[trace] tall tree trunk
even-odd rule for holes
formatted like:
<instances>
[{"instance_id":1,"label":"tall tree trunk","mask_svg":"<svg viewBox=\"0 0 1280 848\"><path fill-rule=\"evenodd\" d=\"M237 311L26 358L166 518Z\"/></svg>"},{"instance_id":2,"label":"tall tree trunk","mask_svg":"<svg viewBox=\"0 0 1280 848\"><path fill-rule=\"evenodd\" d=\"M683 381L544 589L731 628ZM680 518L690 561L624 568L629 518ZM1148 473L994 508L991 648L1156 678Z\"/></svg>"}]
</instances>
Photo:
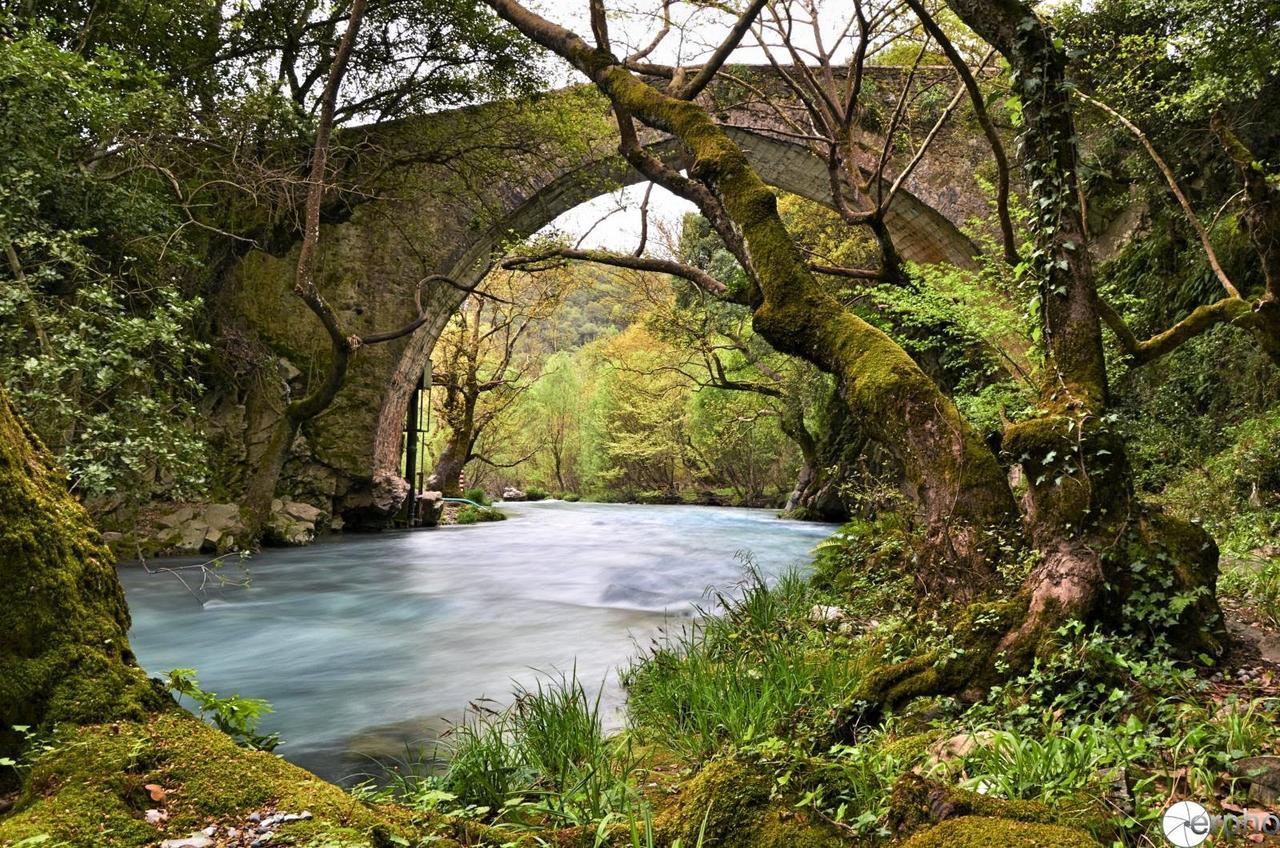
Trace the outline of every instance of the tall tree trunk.
<instances>
[{"instance_id":1,"label":"tall tree trunk","mask_svg":"<svg viewBox=\"0 0 1280 848\"><path fill-rule=\"evenodd\" d=\"M1035 253L1030 259L1039 284L1039 303L1047 358L1039 417L1009 426L1004 437L1004 450L1023 470L1027 484L1023 501L1024 518L1033 544L1043 555L1025 584L1028 609L1024 620L1001 640L998 648L1013 653L1035 653L1064 621L1105 619L1103 600L1108 586L1124 588L1130 581L1128 565L1140 547L1158 561L1154 548L1161 548L1182 591L1210 590L1192 609L1188 620L1199 633L1188 650L1216 649L1218 610L1212 595L1216 574L1216 550L1202 530L1149 512L1135 498L1123 442L1107 423L1108 386L1102 345L1095 276L1077 203L1076 140L1065 56L1049 26L1021 0L947 0L956 15L1008 59L1023 109L1022 163L1034 210Z\"/></svg>"},{"instance_id":2,"label":"tall tree trunk","mask_svg":"<svg viewBox=\"0 0 1280 848\"><path fill-rule=\"evenodd\" d=\"M21 739L10 728L17 726L47 727L59 722L84 723L140 718L161 700L136 663L126 635L131 621L111 555L80 504L67 492L66 478L30 429L19 417L0 386L0 585L4 585L4 600L0 604L0 756L16 755Z\"/></svg>"},{"instance_id":3,"label":"tall tree trunk","mask_svg":"<svg viewBox=\"0 0 1280 848\"><path fill-rule=\"evenodd\" d=\"M471 434L461 429L451 431L427 484L428 488L441 491L445 497L458 497L462 496L461 476L470 457Z\"/></svg>"}]
</instances>

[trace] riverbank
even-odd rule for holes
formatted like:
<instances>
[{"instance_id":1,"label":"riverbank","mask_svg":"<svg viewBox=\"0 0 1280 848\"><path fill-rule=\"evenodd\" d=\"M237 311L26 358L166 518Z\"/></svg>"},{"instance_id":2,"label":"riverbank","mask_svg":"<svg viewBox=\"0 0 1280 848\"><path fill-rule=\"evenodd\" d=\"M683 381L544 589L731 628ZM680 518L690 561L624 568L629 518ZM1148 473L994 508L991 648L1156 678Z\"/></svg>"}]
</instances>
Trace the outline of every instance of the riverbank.
<instances>
[{"instance_id":1,"label":"riverbank","mask_svg":"<svg viewBox=\"0 0 1280 848\"><path fill-rule=\"evenodd\" d=\"M894 845L924 848L997 844L1014 848L1160 844L1160 814L1171 799L1188 798L1216 810L1275 805L1280 670L1274 660L1240 649L1218 670L1182 666L1125 638L1080 631L1064 632L1055 659L967 704L946 697L920 700L881 721L860 722L857 696L866 677L902 656L959 648L950 610L914 611L899 562L905 539L890 527L849 525L821 545L813 577L751 578L738 593L716 597L717 617L670 626L627 666L621 680L628 697L624 721L609 733L607 710L585 674L532 678L509 707L475 712L441 742L451 759L447 767L411 757L351 797L267 755L242 752L220 735L163 714L145 724L88 729L74 739L55 740L37 763L21 813L0 821L0 844L47 833L77 846L91 832L101 845L140 846L163 837L181 841L212 827L207 845L249 845L260 836L250 818L311 812L309 819L272 820L273 845L674 846L757 848ZM166 815L158 824L145 824L148 809ZM1249 605L1254 627L1265 611Z\"/></svg>"},{"instance_id":2,"label":"riverbank","mask_svg":"<svg viewBox=\"0 0 1280 848\"><path fill-rule=\"evenodd\" d=\"M174 502L151 504L130 515L127 521L117 517L103 533L104 540L120 561L193 556L199 554L221 557L241 551L242 528L238 503ZM786 500L785 494L745 500L727 491L707 491L679 493L643 492L630 496L591 498L569 493L556 497L534 490L530 496L514 500L492 499L487 495L478 500L471 491L467 495L487 506L491 504L499 510L499 515L476 509L468 510L456 505L447 505L440 524L471 524L500 519L500 509L514 503L588 503L657 506L692 506L781 510ZM307 502L276 498L263 540L266 548L307 546L319 539L347 534L343 519ZM363 526L357 535L368 536L370 529ZM398 530L393 521L382 530Z\"/></svg>"}]
</instances>

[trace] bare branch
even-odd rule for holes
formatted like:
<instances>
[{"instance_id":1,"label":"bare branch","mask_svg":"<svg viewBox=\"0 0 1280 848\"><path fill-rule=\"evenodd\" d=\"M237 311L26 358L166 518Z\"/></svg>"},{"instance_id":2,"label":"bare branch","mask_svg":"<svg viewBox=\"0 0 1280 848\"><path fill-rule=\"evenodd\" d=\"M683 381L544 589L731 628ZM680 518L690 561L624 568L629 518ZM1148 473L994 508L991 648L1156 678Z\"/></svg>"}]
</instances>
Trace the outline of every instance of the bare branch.
<instances>
[{"instance_id":1,"label":"bare branch","mask_svg":"<svg viewBox=\"0 0 1280 848\"><path fill-rule=\"evenodd\" d=\"M1123 115L1105 103L1076 89L1076 94L1079 98L1103 111L1119 122L1137 138L1162 174L1167 184L1179 203L1188 221L1196 231L1209 263L1224 289L1231 298L1240 298L1240 293L1221 266L1208 234L1199 218L1196 214L1171 169L1155 148L1146 134L1136 125Z\"/></svg>"},{"instance_id":2,"label":"bare branch","mask_svg":"<svg viewBox=\"0 0 1280 848\"><path fill-rule=\"evenodd\" d=\"M1019 263L1017 244L1009 211L1010 171L1009 162L999 135L987 111L982 93L975 77L956 48L936 21L928 12L920 0L905 0L926 30L937 42L954 67L969 94L973 109L990 147L997 166L997 211L999 216L1006 262L1011 265Z\"/></svg>"},{"instance_id":3,"label":"bare branch","mask_svg":"<svg viewBox=\"0 0 1280 848\"><path fill-rule=\"evenodd\" d=\"M697 72L694 77L673 94L680 99L693 100L710 83L749 30L768 0L753 0L735 23L729 34L708 60Z\"/></svg>"}]
</instances>

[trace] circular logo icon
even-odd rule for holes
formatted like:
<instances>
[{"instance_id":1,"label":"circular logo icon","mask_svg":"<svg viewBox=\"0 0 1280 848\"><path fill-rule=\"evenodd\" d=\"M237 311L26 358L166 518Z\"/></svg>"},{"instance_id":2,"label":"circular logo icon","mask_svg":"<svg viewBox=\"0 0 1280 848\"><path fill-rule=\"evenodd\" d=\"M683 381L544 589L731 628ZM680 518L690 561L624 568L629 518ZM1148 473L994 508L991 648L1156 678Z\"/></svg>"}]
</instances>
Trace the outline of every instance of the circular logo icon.
<instances>
[{"instance_id":1,"label":"circular logo icon","mask_svg":"<svg viewBox=\"0 0 1280 848\"><path fill-rule=\"evenodd\" d=\"M1170 806L1163 815L1162 822L1163 832L1168 841L1179 848L1193 848L1202 844L1208 838L1211 828L1211 822L1207 810L1198 803L1190 801L1181 801Z\"/></svg>"}]
</instances>

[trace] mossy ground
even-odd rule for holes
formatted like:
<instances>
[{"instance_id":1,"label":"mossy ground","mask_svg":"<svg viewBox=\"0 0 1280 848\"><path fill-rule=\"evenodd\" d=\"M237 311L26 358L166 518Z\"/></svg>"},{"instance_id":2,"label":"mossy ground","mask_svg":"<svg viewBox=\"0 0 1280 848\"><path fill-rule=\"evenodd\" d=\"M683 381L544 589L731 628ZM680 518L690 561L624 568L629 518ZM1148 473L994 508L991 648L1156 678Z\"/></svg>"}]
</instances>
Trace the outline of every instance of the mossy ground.
<instances>
[{"instance_id":1,"label":"mossy ground","mask_svg":"<svg viewBox=\"0 0 1280 848\"><path fill-rule=\"evenodd\" d=\"M421 839L431 828L425 817L391 805L369 805L359 802L345 791L271 754L241 749L228 737L177 708L151 715L145 722L121 722L63 730L54 735L52 751L34 762L14 813L0 821L0 845L8 846L43 834L71 846L149 846L162 839L184 837L209 825L243 827L250 813L265 810L313 813L312 820L284 825L272 844L369 845L380 836ZM145 822L146 809L163 809L169 817L160 828ZM146 788L150 784L164 788L164 801L154 801Z\"/></svg>"},{"instance_id":2,"label":"mossy ground","mask_svg":"<svg viewBox=\"0 0 1280 848\"><path fill-rule=\"evenodd\" d=\"M838 830L809 811L797 811L785 795L776 798L774 775L768 768L745 759L730 756L716 759L704 765L682 788L675 800L664 809L656 821L656 829L667 845L679 839L682 845L697 846L701 834L704 845L732 845L744 848L818 848L843 844Z\"/></svg>"},{"instance_id":3,"label":"mossy ground","mask_svg":"<svg viewBox=\"0 0 1280 848\"><path fill-rule=\"evenodd\" d=\"M1086 833L1077 829L1050 824L1027 823L1009 819L972 816L948 820L918 833L904 842L902 848L1022 848L1100 848L1100 844Z\"/></svg>"}]
</instances>

